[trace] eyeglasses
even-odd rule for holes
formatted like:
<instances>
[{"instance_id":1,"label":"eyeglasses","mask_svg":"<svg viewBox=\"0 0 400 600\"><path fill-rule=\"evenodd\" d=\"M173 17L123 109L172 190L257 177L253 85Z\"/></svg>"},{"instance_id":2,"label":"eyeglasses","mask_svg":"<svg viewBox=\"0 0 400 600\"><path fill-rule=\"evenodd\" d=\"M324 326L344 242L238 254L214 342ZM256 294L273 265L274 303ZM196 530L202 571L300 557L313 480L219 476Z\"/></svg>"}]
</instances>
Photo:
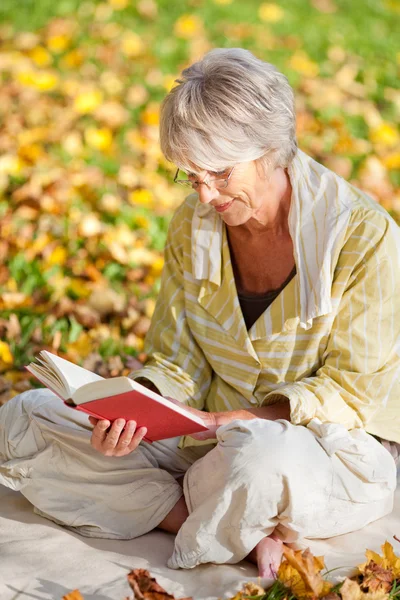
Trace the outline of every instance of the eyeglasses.
<instances>
[{"instance_id":1,"label":"eyeglasses","mask_svg":"<svg viewBox=\"0 0 400 600\"><path fill-rule=\"evenodd\" d=\"M189 175L189 179L182 179L178 178L179 174L186 174L178 168L175 175L174 179L174 183L176 183L197 189L200 185L204 184L211 190L211 183L218 189L223 189L227 187L230 178L235 167L234 165L230 170L226 177L219 177L209 178L207 182L207 180L199 181L193 178Z\"/></svg>"}]
</instances>

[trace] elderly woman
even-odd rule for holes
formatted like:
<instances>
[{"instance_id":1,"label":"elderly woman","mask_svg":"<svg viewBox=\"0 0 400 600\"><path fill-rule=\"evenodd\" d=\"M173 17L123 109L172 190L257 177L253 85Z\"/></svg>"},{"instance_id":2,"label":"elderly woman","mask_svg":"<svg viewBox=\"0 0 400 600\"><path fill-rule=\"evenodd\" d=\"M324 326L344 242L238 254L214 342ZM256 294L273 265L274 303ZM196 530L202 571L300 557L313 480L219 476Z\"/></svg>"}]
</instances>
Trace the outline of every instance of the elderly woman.
<instances>
[{"instance_id":1,"label":"elderly woman","mask_svg":"<svg viewBox=\"0 0 400 600\"><path fill-rule=\"evenodd\" d=\"M92 419L93 432L85 417L67 409L48 390L26 392L0 409L0 482L21 490L41 514L85 535L120 538L136 537L158 527L178 534L169 566L189 568L205 562L234 563L247 557L258 562L260 575L269 575L280 561L282 542L339 535L362 527L392 511L397 468L391 451L400 439L400 303L400 234L395 222L373 200L296 148L293 93L285 77L269 64L240 49L216 49L182 72L182 77L163 103L161 118L161 145L166 158L178 165L175 181L194 189L174 215L169 230L161 288L147 341L148 362L131 376L202 416L210 430L205 434L150 444L141 441L146 430L119 418L113 424Z\"/></svg>"}]
</instances>

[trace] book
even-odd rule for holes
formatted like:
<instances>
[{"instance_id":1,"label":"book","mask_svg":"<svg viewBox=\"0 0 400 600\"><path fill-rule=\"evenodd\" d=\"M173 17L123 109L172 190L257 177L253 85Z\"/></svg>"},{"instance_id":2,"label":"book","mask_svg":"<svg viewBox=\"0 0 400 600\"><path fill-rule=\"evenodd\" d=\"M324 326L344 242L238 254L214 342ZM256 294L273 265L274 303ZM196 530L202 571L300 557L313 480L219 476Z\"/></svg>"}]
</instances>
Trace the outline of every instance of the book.
<instances>
[{"instance_id":1,"label":"book","mask_svg":"<svg viewBox=\"0 0 400 600\"><path fill-rule=\"evenodd\" d=\"M63 400L65 404L75 410L82 411L98 419L106 419L112 422L118 418L133 420L137 423L137 427L146 426L147 430L145 441L150 442L208 430L202 419L192 414L186 410L184 405L179 406L137 382L127 377L114 377L106 379L94 373L56 355L44 350L26 368L31 374Z\"/></svg>"}]
</instances>

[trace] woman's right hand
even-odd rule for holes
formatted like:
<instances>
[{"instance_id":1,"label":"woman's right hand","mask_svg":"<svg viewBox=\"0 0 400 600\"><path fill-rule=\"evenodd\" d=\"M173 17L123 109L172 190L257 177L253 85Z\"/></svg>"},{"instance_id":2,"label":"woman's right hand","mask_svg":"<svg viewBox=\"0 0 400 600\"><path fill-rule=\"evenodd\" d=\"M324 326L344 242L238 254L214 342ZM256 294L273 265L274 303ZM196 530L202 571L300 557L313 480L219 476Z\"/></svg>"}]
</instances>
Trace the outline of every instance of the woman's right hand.
<instances>
[{"instance_id":1,"label":"woman's right hand","mask_svg":"<svg viewBox=\"0 0 400 600\"><path fill-rule=\"evenodd\" d=\"M147 427L139 427L137 430L135 421L130 421L126 422L124 419L116 419L112 424L107 420L99 420L89 415L89 421L94 427L91 438L91 445L98 451L106 456L110 456L121 457L129 454L137 448L147 432Z\"/></svg>"}]
</instances>

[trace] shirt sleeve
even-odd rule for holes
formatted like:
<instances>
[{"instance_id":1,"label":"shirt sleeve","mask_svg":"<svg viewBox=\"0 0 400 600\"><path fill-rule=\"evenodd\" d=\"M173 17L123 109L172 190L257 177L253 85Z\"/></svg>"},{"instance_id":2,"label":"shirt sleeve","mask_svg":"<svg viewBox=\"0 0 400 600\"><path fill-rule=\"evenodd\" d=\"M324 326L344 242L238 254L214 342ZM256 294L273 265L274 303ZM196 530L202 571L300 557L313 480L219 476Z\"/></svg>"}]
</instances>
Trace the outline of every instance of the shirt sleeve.
<instances>
[{"instance_id":1,"label":"shirt sleeve","mask_svg":"<svg viewBox=\"0 0 400 600\"><path fill-rule=\"evenodd\" d=\"M358 264L349 277L334 320L320 367L314 375L280 388L278 392L290 400L291 423L305 425L315 416L323 422L338 422L350 429L359 427L368 430L368 424L377 412L385 407L393 386L400 374L400 354L399 350L400 330L400 274L396 241L387 237L376 246L371 248L358 260ZM272 393L265 397L264 405L272 402ZM363 254L353 249L344 253Z\"/></svg>"},{"instance_id":2,"label":"shirt sleeve","mask_svg":"<svg viewBox=\"0 0 400 600\"><path fill-rule=\"evenodd\" d=\"M145 378L154 384L163 396L170 396L195 408L202 409L211 383L211 368L199 346L193 336L187 323L185 305L184 292L183 251L182 229L177 224L178 218L174 218L170 226L164 254L165 261L161 281L161 285L149 331L146 337L144 350L149 357L144 367L130 374L131 379Z\"/></svg>"}]
</instances>

